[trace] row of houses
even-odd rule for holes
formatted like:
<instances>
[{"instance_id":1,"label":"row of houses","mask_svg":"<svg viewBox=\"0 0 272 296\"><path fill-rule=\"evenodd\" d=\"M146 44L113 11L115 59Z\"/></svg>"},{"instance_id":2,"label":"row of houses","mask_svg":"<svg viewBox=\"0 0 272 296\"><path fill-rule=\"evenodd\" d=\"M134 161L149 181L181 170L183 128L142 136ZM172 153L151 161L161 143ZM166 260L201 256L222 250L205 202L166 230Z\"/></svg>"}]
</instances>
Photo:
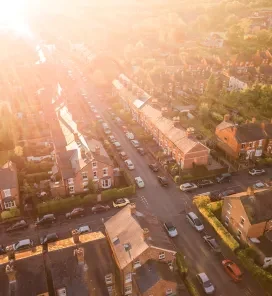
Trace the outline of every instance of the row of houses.
<instances>
[{"instance_id":1,"label":"row of houses","mask_svg":"<svg viewBox=\"0 0 272 296\"><path fill-rule=\"evenodd\" d=\"M152 97L136 85L136 84L123 74L121 74L117 79L113 81L113 96L118 96L121 100L125 109L130 111L134 119L140 124L141 124L146 131L153 136L153 138L163 150L165 154L174 159L184 169L189 169L194 167L194 165L207 165L209 156L209 148L197 140L194 134L194 130L190 128L186 130L176 126L174 121L163 116L163 110L158 110L151 105Z\"/></svg>"}]
</instances>

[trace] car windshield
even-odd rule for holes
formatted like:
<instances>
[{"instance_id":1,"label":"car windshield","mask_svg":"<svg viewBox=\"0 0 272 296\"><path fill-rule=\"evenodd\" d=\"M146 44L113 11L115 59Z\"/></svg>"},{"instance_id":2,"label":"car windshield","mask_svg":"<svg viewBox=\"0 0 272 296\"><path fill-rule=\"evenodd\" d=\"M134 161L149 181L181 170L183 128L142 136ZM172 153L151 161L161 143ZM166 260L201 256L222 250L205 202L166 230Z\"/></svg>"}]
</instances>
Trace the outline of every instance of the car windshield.
<instances>
[{"instance_id":1,"label":"car windshield","mask_svg":"<svg viewBox=\"0 0 272 296\"><path fill-rule=\"evenodd\" d=\"M175 231L176 229L173 225L169 225L168 227L169 231Z\"/></svg>"},{"instance_id":2,"label":"car windshield","mask_svg":"<svg viewBox=\"0 0 272 296\"><path fill-rule=\"evenodd\" d=\"M212 285L212 283L208 280L209 281L205 281L203 284L204 287L207 288L211 287Z\"/></svg>"},{"instance_id":3,"label":"car windshield","mask_svg":"<svg viewBox=\"0 0 272 296\"><path fill-rule=\"evenodd\" d=\"M123 203L125 201L123 199L119 199L115 202L118 204Z\"/></svg>"},{"instance_id":4,"label":"car windshield","mask_svg":"<svg viewBox=\"0 0 272 296\"><path fill-rule=\"evenodd\" d=\"M197 218L195 219L194 220L196 226L201 226L202 225L201 221Z\"/></svg>"}]
</instances>

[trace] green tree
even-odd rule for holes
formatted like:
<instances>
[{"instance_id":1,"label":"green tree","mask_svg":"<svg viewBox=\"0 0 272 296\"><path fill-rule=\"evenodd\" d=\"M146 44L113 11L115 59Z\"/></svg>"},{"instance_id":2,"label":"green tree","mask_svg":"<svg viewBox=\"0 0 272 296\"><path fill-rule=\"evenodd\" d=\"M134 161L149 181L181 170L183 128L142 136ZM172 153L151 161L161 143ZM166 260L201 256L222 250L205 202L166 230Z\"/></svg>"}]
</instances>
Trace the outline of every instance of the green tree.
<instances>
[{"instance_id":1,"label":"green tree","mask_svg":"<svg viewBox=\"0 0 272 296\"><path fill-rule=\"evenodd\" d=\"M23 155L23 147L20 146L16 146L14 149L14 154L19 157L22 157Z\"/></svg>"},{"instance_id":2,"label":"green tree","mask_svg":"<svg viewBox=\"0 0 272 296\"><path fill-rule=\"evenodd\" d=\"M97 191L97 189L93 181L94 180L89 180L88 184L89 192L92 193L96 193Z\"/></svg>"},{"instance_id":3,"label":"green tree","mask_svg":"<svg viewBox=\"0 0 272 296\"><path fill-rule=\"evenodd\" d=\"M217 80L214 74L212 73L209 78L207 84L206 89L205 91L208 96L213 96L213 97L218 95L219 93L219 88Z\"/></svg>"},{"instance_id":4,"label":"green tree","mask_svg":"<svg viewBox=\"0 0 272 296\"><path fill-rule=\"evenodd\" d=\"M204 121L208 118L209 114L209 109L210 109L208 104L206 103L201 103L200 107L199 108L199 114L203 121Z\"/></svg>"}]
</instances>

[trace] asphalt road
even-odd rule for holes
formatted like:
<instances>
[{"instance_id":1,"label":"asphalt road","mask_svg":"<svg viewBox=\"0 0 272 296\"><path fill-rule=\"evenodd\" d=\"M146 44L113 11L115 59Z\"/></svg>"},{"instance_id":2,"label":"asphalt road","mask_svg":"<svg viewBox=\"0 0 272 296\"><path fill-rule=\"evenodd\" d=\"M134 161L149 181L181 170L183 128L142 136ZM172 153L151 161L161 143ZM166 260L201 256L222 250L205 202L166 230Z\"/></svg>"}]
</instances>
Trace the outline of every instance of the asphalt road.
<instances>
[{"instance_id":1,"label":"asphalt road","mask_svg":"<svg viewBox=\"0 0 272 296\"><path fill-rule=\"evenodd\" d=\"M107 106L96 97L95 94L90 94L90 99L97 108L100 113L107 121L112 131L116 138L121 144L124 150L135 165L135 170L131 172L134 177L141 176L145 184L145 188L140 189L136 192L138 197L136 201L137 208L141 211L147 210L153 212L162 222L166 221L170 221L178 228L179 236L173 240L177 248L182 250L186 258L191 271L192 275L202 272L206 273L216 288L216 295L224 296L233 295L259 296L264 295L263 291L247 272L245 272L243 281L239 284L235 284L224 271L221 264L222 258L227 258L235 260L233 254L228 250L226 246L222 245L223 257L219 258L214 255L203 242L202 235L196 232L187 222L185 217L187 212L192 211L197 212L192 203L192 197L196 194L213 190L222 190L231 187L235 187L240 190L246 189L249 185L262 178L259 177L250 177L246 174L242 174L234 177L232 183L225 185L215 185L208 190L207 188L199 189L193 193L184 193L179 190L174 182L170 182L170 186L166 188L161 187L157 180L156 174L151 171L148 166L148 158L145 156L140 156L137 151L131 144L119 127L112 120L107 111ZM212 235L215 235L214 231L205 224L206 232Z\"/></svg>"}]
</instances>

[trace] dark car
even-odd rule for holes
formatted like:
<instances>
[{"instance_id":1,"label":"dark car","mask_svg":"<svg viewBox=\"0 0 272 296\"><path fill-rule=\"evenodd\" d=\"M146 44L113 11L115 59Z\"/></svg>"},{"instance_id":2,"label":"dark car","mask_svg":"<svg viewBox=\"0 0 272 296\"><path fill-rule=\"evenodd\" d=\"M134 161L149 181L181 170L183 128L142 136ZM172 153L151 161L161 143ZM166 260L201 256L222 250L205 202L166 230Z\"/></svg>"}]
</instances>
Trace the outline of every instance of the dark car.
<instances>
[{"instance_id":1,"label":"dark car","mask_svg":"<svg viewBox=\"0 0 272 296\"><path fill-rule=\"evenodd\" d=\"M231 182L231 176L232 178L231 174L227 173L223 173L225 174L221 174L220 176L216 177L216 182L219 183Z\"/></svg>"},{"instance_id":2,"label":"dark car","mask_svg":"<svg viewBox=\"0 0 272 296\"><path fill-rule=\"evenodd\" d=\"M19 221L12 225L6 229L6 232L10 232L19 230L28 228L28 225L26 221L24 220L20 220L22 221Z\"/></svg>"},{"instance_id":3,"label":"dark car","mask_svg":"<svg viewBox=\"0 0 272 296\"><path fill-rule=\"evenodd\" d=\"M144 154L145 156L145 150L144 149L140 147L141 148L137 148L138 153L143 156Z\"/></svg>"},{"instance_id":4,"label":"dark car","mask_svg":"<svg viewBox=\"0 0 272 296\"><path fill-rule=\"evenodd\" d=\"M83 217L85 214L85 210L82 208L76 208L74 209L69 213L66 214L66 218L69 219L79 217Z\"/></svg>"},{"instance_id":5,"label":"dark car","mask_svg":"<svg viewBox=\"0 0 272 296\"><path fill-rule=\"evenodd\" d=\"M98 204L93 207L92 208L92 212L95 214L100 212L104 212L109 210L111 208L107 205L104 205L106 206L99 204Z\"/></svg>"},{"instance_id":6,"label":"dark car","mask_svg":"<svg viewBox=\"0 0 272 296\"><path fill-rule=\"evenodd\" d=\"M149 168L154 172L158 172L159 171L159 167L158 164L154 163L155 164L149 164Z\"/></svg>"},{"instance_id":7,"label":"dark car","mask_svg":"<svg viewBox=\"0 0 272 296\"><path fill-rule=\"evenodd\" d=\"M213 185L214 184L213 181L209 180L202 180L198 182L197 185L200 189L201 188Z\"/></svg>"},{"instance_id":8,"label":"dark car","mask_svg":"<svg viewBox=\"0 0 272 296\"><path fill-rule=\"evenodd\" d=\"M220 198L224 198L225 197L236 193L236 191L232 189L228 189L230 190L226 190L220 193L219 193L218 197Z\"/></svg>"},{"instance_id":9,"label":"dark car","mask_svg":"<svg viewBox=\"0 0 272 296\"><path fill-rule=\"evenodd\" d=\"M5 249L4 245L0 245L0 255L2 255L6 254L6 247Z\"/></svg>"},{"instance_id":10,"label":"dark car","mask_svg":"<svg viewBox=\"0 0 272 296\"><path fill-rule=\"evenodd\" d=\"M168 185L168 181L166 177L162 176L157 176L159 182L162 186L167 187Z\"/></svg>"},{"instance_id":11,"label":"dark car","mask_svg":"<svg viewBox=\"0 0 272 296\"><path fill-rule=\"evenodd\" d=\"M40 238L40 241L41 245L45 245L51 242L54 242L58 240L59 238L59 236L55 233L50 233L52 234L48 234Z\"/></svg>"},{"instance_id":12,"label":"dark car","mask_svg":"<svg viewBox=\"0 0 272 296\"><path fill-rule=\"evenodd\" d=\"M56 219L54 215L55 214L49 214L45 215L35 223L36 228L37 226L48 225L55 223Z\"/></svg>"},{"instance_id":13,"label":"dark car","mask_svg":"<svg viewBox=\"0 0 272 296\"><path fill-rule=\"evenodd\" d=\"M211 249L213 251L217 253L221 253L221 250L216 240L212 236L206 235L204 236L203 237L204 241L206 242Z\"/></svg>"}]
</instances>

